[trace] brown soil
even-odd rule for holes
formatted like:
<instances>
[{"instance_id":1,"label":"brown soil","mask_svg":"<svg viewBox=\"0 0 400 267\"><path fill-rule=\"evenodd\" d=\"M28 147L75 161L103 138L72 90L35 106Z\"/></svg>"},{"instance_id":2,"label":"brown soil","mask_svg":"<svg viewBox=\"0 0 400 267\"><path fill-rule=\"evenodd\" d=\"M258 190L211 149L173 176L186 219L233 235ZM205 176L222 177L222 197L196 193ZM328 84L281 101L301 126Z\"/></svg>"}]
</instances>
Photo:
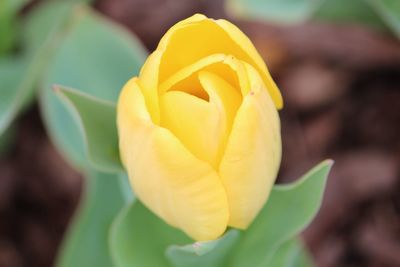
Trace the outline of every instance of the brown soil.
<instances>
[{"instance_id":1,"label":"brown soil","mask_svg":"<svg viewBox=\"0 0 400 267\"><path fill-rule=\"evenodd\" d=\"M46 136L36 108L33 108L21 117L16 124L16 135L11 149L0 157L0 267L7 267L40 267L52 266L60 242L73 212L77 205L81 189L81 177L77 172L70 168L55 150Z\"/></svg>"}]
</instances>

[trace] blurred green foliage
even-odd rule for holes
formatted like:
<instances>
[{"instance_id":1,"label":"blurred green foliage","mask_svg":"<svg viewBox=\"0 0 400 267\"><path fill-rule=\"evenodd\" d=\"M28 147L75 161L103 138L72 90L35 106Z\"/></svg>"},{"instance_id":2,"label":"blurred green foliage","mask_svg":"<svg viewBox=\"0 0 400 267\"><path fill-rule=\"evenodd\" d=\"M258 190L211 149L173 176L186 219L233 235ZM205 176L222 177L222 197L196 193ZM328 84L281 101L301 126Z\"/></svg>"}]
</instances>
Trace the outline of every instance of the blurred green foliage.
<instances>
[{"instance_id":1,"label":"blurred green foliage","mask_svg":"<svg viewBox=\"0 0 400 267\"><path fill-rule=\"evenodd\" d=\"M297 239L290 239L281 245L274 255L272 257L271 261L269 262L269 266L286 267L305 267L314 266L307 252L304 248L303 244Z\"/></svg>"},{"instance_id":2,"label":"blurred green foliage","mask_svg":"<svg viewBox=\"0 0 400 267\"><path fill-rule=\"evenodd\" d=\"M137 74L148 53L134 36L86 6L74 5L63 27L62 41L48 66L48 70L40 85L39 102L47 130L51 138L66 158L78 169L96 169L96 173L87 175L87 198L73 224L60 255L57 266L112 266L107 239L112 221L117 213L127 202L132 201L130 186L126 183L127 177L121 173L122 169L119 160L118 144L115 117L115 104L122 86L131 77ZM79 89L73 90L58 86L56 90L52 90L53 84L62 84Z\"/></svg>"},{"instance_id":3,"label":"blurred green foliage","mask_svg":"<svg viewBox=\"0 0 400 267\"><path fill-rule=\"evenodd\" d=\"M21 30L18 31L21 42L18 44L19 48L16 52L12 51L0 58L0 88L2 97L0 101L0 135L7 129L19 112L33 100L39 83L47 71L48 64L61 39L59 36L61 33L60 28L63 24L66 16L72 7L71 4L61 2L57 3L53 3L43 4L35 9L18 24Z\"/></svg>"},{"instance_id":4,"label":"blurred green foliage","mask_svg":"<svg viewBox=\"0 0 400 267\"><path fill-rule=\"evenodd\" d=\"M100 173L102 172L89 171L86 175L86 179L85 192L73 224L67 233L67 237L60 249L57 262L55 266L60 267L94 266L99 267L114 267L109 250L108 243L109 230L113 220L125 203L126 200L121 193L119 184L124 177L119 177L112 174Z\"/></svg>"},{"instance_id":5,"label":"blurred green foliage","mask_svg":"<svg viewBox=\"0 0 400 267\"><path fill-rule=\"evenodd\" d=\"M239 17L250 18L252 19L269 21L286 24L289 24L301 22L309 18L313 14L320 4L321 0L226 0L227 11Z\"/></svg>"},{"instance_id":6,"label":"blurred green foliage","mask_svg":"<svg viewBox=\"0 0 400 267\"><path fill-rule=\"evenodd\" d=\"M396 0L226 0L226 8L229 13L238 17L275 23L286 25L300 23L310 20L323 21L331 23L348 24L361 24L379 30L390 30L400 38L400 1Z\"/></svg>"},{"instance_id":7,"label":"blurred green foliage","mask_svg":"<svg viewBox=\"0 0 400 267\"><path fill-rule=\"evenodd\" d=\"M370 3L381 16L387 25L389 25L393 32L400 38L400 1L396 0L368 0Z\"/></svg>"},{"instance_id":8,"label":"blurred green foliage","mask_svg":"<svg viewBox=\"0 0 400 267\"><path fill-rule=\"evenodd\" d=\"M168 267L167 259L163 256L168 245L173 244L177 244L182 245L191 241L190 239L177 229L171 227L157 217L139 202L135 202L125 207L116 218L113 224L110 236L110 241L109 245L114 263L114 267L133 267L137 266L146 267Z\"/></svg>"},{"instance_id":9,"label":"blurred green foliage","mask_svg":"<svg viewBox=\"0 0 400 267\"><path fill-rule=\"evenodd\" d=\"M377 29L384 30L386 26L383 22L380 17L372 6L365 0L323 0L320 5L312 16L312 19L322 21L333 23L344 24L361 24Z\"/></svg>"},{"instance_id":10,"label":"blurred green foliage","mask_svg":"<svg viewBox=\"0 0 400 267\"><path fill-rule=\"evenodd\" d=\"M16 35L18 28L17 16L20 9L25 5L28 0L0 0L0 37L1 35L0 42L0 56L7 54L13 47L16 41L17 35Z\"/></svg>"},{"instance_id":11,"label":"blurred green foliage","mask_svg":"<svg viewBox=\"0 0 400 267\"><path fill-rule=\"evenodd\" d=\"M64 157L85 174L87 181L79 210L68 233L58 257L57 266L112 266L107 240L111 223L118 211L128 202L133 200L132 193L126 175L122 174L118 156L115 120L115 105L106 102L111 100L115 102L122 86L130 77L137 74L147 54L140 42L122 28L99 15L88 6L78 3L91 1L43 1L37 4L21 17L16 16L26 1L11 1L0 2L1 18L1 27L0 80L0 146L6 148L12 138L11 124L20 111L31 103L39 93L39 103L48 133ZM67 109L53 91L51 86L56 83L63 83L80 88L79 96L89 92L96 97L94 106L90 103L94 98L74 98L75 94L64 91L74 104ZM87 124L90 135L85 140L81 126ZM84 119L79 116L71 114L71 110L82 112ZM93 170L87 162L94 162L99 171ZM93 153L84 154L86 141L89 140L88 151ZM104 170L114 172L105 174ZM102 136L108 139L101 140Z\"/></svg>"},{"instance_id":12,"label":"blurred green foliage","mask_svg":"<svg viewBox=\"0 0 400 267\"><path fill-rule=\"evenodd\" d=\"M14 136L16 131L16 127L8 127L2 135L0 135L0 157L4 154L5 154L11 149L13 144L14 144Z\"/></svg>"},{"instance_id":13,"label":"blurred green foliage","mask_svg":"<svg viewBox=\"0 0 400 267\"><path fill-rule=\"evenodd\" d=\"M60 101L50 89L53 84L60 84L79 89L82 92L87 93L99 99L115 103L122 87L127 80L138 73L147 53L140 43L132 35L88 8L80 6L72 12L68 30L51 63L47 74L42 84L42 89L40 93L40 104L47 129L52 139L74 166L81 167L86 166L88 162L85 153L84 139L74 118L69 111Z\"/></svg>"}]
</instances>

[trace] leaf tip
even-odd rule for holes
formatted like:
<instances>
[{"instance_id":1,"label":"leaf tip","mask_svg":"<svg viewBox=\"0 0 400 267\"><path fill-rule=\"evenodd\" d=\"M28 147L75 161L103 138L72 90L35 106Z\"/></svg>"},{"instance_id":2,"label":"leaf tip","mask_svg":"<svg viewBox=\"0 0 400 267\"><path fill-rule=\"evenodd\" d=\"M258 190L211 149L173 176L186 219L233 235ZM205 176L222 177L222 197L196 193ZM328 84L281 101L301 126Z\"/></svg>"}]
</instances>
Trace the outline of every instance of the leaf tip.
<instances>
[{"instance_id":1,"label":"leaf tip","mask_svg":"<svg viewBox=\"0 0 400 267\"><path fill-rule=\"evenodd\" d=\"M58 93L61 91L61 86L57 84L53 84L51 87L53 91L53 92Z\"/></svg>"},{"instance_id":2,"label":"leaf tip","mask_svg":"<svg viewBox=\"0 0 400 267\"><path fill-rule=\"evenodd\" d=\"M335 161L332 159L328 159L324 160L324 163L330 167L332 167L334 165Z\"/></svg>"},{"instance_id":3,"label":"leaf tip","mask_svg":"<svg viewBox=\"0 0 400 267\"><path fill-rule=\"evenodd\" d=\"M53 84L51 87L53 92L58 95L61 96L65 95L64 94L65 88L61 85L57 84Z\"/></svg>"}]
</instances>

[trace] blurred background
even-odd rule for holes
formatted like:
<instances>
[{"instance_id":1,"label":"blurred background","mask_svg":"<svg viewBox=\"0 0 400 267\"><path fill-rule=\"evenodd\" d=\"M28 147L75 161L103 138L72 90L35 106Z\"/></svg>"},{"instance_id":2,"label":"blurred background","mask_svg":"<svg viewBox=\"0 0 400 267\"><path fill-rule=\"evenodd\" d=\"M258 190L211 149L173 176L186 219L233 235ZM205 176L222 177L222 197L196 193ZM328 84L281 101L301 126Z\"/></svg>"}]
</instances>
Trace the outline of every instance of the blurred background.
<instances>
[{"instance_id":1,"label":"blurred background","mask_svg":"<svg viewBox=\"0 0 400 267\"><path fill-rule=\"evenodd\" d=\"M284 97L285 107L280 113L282 120L283 158L278 184L293 181L314 165L327 157L335 160L321 210L314 221L302 234L318 267L340 266L345 267L400 267L400 33L400 1L396 0L296 0L95 0L90 3L95 10L135 34L149 51L154 50L162 34L176 22L195 13L203 13L212 18L227 18L239 26L251 39L265 60ZM46 38L40 33L32 32L29 45L20 34L28 24L21 23L46 1L0 0L0 135L0 267L18 267L22 266L41 267L53 266L61 241L80 199L85 184L80 174L62 157L48 137L34 93L39 75L46 75L46 71L34 74L27 82L24 76L17 79L33 86L31 92L23 96L11 113L6 105L7 91L14 68L24 68L25 64L13 64L24 59L26 54L35 54L34 39ZM45 27L56 25L56 21L46 21ZM62 36L63 32L55 30L55 36ZM89 37L93 33L89 31L82 34Z\"/></svg>"}]
</instances>

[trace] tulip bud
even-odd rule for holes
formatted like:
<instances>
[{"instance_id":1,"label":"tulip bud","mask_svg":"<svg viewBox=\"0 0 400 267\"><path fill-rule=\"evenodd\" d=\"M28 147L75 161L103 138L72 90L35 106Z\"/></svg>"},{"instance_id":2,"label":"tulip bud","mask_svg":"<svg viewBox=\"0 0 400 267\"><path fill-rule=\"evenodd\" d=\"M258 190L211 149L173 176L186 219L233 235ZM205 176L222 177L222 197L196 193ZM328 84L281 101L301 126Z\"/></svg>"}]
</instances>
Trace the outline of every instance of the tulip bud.
<instances>
[{"instance_id":1,"label":"tulip bud","mask_svg":"<svg viewBox=\"0 0 400 267\"><path fill-rule=\"evenodd\" d=\"M124 86L119 97L117 117L121 158L128 173L131 184L138 198L151 210L169 224L182 230L195 240L210 240L218 238L229 226L241 229L248 227L267 200L279 168L281 157L280 121L277 110L282 107L282 97L271 77L264 62L249 39L234 25L224 20L214 20L198 14L176 24L164 35L155 51L148 57L138 77L134 77Z\"/></svg>"}]
</instances>

